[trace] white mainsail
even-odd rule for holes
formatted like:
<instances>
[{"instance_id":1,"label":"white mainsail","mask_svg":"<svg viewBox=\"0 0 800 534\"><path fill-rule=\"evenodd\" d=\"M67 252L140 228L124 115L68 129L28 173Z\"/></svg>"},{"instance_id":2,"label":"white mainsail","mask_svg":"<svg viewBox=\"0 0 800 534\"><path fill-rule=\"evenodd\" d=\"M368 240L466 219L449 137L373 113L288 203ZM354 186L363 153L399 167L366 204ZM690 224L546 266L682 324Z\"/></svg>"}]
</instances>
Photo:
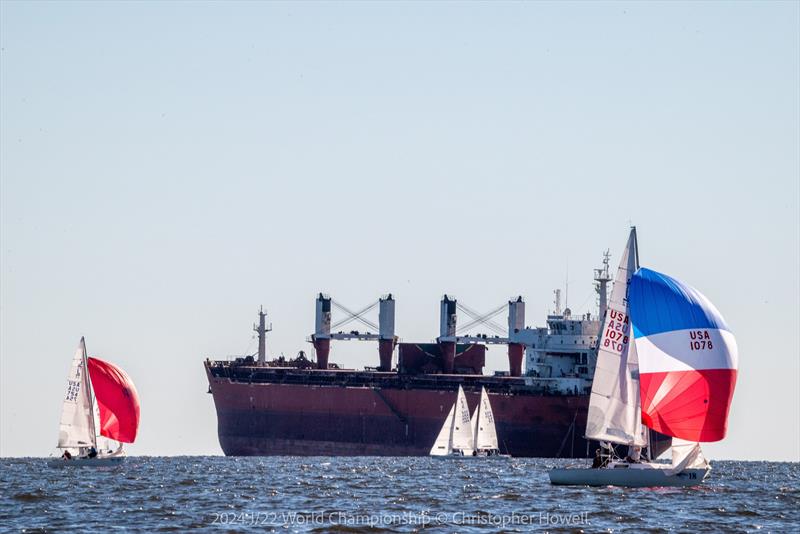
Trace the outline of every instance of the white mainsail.
<instances>
[{"instance_id":1,"label":"white mainsail","mask_svg":"<svg viewBox=\"0 0 800 534\"><path fill-rule=\"evenodd\" d=\"M465 455L472 454L474 447L474 442L472 430L471 419L469 409L463 389L459 386L457 399L454 407L455 409L451 442L451 449L456 450L461 450Z\"/></svg>"},{"instance_id":2,"label":"white mainsail","mask_svg":"<svg viewBox=\"0 0 800 534\"><path fill-rule=\"evenodd\" d=\"M636 230L632 227L616 276L599 340L599 347L587 418L586 437L590 439L644 447L639 401L638 365L633 354L629 359L629 349L632 345L632 329L630 324L627 295L629 281L638 268L638 248Z\"/></svg>"},{"instance_id":3,"label":"white mainsail","mask_svg":"<svg viewBox=\"0 0 800 534\"><path fill-rule=\"evenodd\" d=\"M493 413L486 389L483 387L481 393L480 401L473 415L473 432L475 447L478 450L499 450L498 441Z\"/></svg>"},{"instance_id":4,"label":"white mainsail","mask_svg":"<svg viewBox=\"0 0 800 534\"><path fill-rule=\"evenodd\" d=\"M73 448L95 446L96 441L93 406L86 363L86 350L84 338L81 339L74 356L68 377L68 386L63 405L60 423L58 448Z\"/></svg>"},{"instance_id":5,"label":"white mainsail","mask_svg":"<svg viewBox=\"0 0 800 534\"><path fill-rule=\"evenodd\" d=\"M454 403L450 410L448 415L433 446L430 451L430 455L435 456L445 456L451 454L451 438L453 426L455 409L456 404Z\"/></svg>"}]
</instances>

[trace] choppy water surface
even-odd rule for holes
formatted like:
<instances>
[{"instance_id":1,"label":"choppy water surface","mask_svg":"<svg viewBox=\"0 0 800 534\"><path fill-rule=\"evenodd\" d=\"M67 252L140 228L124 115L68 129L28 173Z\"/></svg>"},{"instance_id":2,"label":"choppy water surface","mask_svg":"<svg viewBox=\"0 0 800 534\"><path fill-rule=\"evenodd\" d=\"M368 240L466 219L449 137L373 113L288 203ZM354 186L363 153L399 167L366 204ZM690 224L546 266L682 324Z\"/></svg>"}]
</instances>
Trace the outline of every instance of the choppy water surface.
<instances>
[{"instance_id":1,"label":"choppy water surface","mask_svg":"<svg viewBox=\"0 0 800 534\"><path fill-rule=\"evenodd\" d=\"M644 489L554 487L548 483L547 468L568 462L540 459L465 461L422 458L316 458L130 457L124 466L104 469L48 469L42 459L0 459L0 528L17 531L107 530L111 527L148 532L201 530L215 532L258 530L289 532L405 532L421 530L433 532L548 531L725 531L800 532L800 463L715 462L711 477L703 486L687 489L664 488Z\"/></svg>"}]
</instances>

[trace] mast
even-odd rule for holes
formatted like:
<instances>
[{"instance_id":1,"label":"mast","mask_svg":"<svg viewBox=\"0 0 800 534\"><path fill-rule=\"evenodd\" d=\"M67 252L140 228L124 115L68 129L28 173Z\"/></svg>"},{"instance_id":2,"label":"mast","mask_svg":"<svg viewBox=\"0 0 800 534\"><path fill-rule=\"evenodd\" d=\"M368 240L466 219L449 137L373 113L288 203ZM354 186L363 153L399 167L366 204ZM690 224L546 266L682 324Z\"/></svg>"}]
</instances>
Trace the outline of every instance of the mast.
<instances>
[{"instance_id":1,"label":"mast","mask_svg":"<svg viewBox=\"0 0 800 534\"><path fill-rule=\"evenodd\" d=\"M599 269L595 269L595 280L596 284L595 288L598 294L599 300L599 320L604 321L607 310L608 301L607 292L608 283L613 280L609 272L610 252L611 251L607 250L603 253L603 266Z\"/></svg>"},{"instance_id":2,"label":"mast","mask_svg":"<svg viewBox=\"0 0 800 534\"><path fill-rule=\"evenodd\" d=\"M88 359L86 346L84 337L82 338L83 352L82 360L83 370L87 386L87 396L89 401L90 411L89 415L91 426L91 432L93 447L97 450L97 434L95 424L95 420L94 413L95 415L93 389L91 383L91 378L88 371Z\"/></svg>"},{"instance_id":3,"label":"mast","mask_svg":"<svg viewBox=\"0 0 800 534\"><path fill-rule=\"evenodd\" d=\"M638 368L635 351L631 349L632 332L629 317L628 288L629 281L637 269L636 253L637 247L635 229L631 228L627 244L622 254L600 333L598 337L598 352L587 418L586 437L594 440L629 445L643 446L640 402L639 397Z\"/></svg>"},{"instance_id":4,"label":"mast","mask_svg":"<svg viewBox=\"0 0 800 534\"><path fill-rule=\"evenodd\" d=\"M476 451L478 448L478 438L480 431L480 421L482 410L483 393L482 392L476 410L476 415L475 426L473 434L474 448Z\"/></svg>"},{"instance_id":5,"label":"mast","mask_svg":"<svg viewBox=\"0 0 800 534\"><path fill-rule=\"evenodd\" d=\"M266 340L265 336L266 332L270 332L272 329L272 325L266 328L266 314L263 310L263 305L259 311L259 325L254 325L253 329L258 335L258 365L265 365L266 361Z\"/></svg>"},{"instance_id":6,"label":"mast","mask_svg":"<svg viewBox=\"0 0 800 534\"><path fill-rule=\"evenodd\" d=\"M644 450L646 454L646 458L648 462L653 460L651 452L650 441L650 429L646 426L642 420L641 396L637 394L637 408L638 418L641 423L642 437L644 444L640 446L634 445L629 445L629 455L640 454ZM638 246L638 238L635 225L631 225L632 251L634 255L634 273L639 270L640 264ZM636 363L638 371L638 355L633 347L633 352L636 356ZM626 294L626 301L627 301L630 289L629 285ZM634 330L631 327L631 338ZM638 376L636 380L638 383Z\"/></svg>"}]
</instances>

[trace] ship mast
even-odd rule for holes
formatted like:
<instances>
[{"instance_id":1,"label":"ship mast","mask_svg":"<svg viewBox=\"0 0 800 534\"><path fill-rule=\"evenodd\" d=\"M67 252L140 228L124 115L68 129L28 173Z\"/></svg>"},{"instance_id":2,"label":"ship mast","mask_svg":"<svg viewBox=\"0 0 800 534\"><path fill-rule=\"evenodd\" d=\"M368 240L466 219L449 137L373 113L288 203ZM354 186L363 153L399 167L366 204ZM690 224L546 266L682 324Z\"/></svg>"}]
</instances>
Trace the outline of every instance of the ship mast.
<instances>
[{"instance_id":1,"label":"ship mast","mask_svg":"<svg viewBox=\"0 0 800 534\"><path fill-rule=\"evenodd\" d=\"M258 333L258 365L266 365L266 332L272 331L272 325L266 328L266 314L263 310L263 305L259 311L259 324L253 327L254 331Z\"/></svg>"},{"instance_id":2,"label":"ship mast","mask_svg":"<svg viewBox=\"0 0 800 534\"><path fill-rule=\"evenodd\" d=\"M597 283L595 288L599 297L599 317L601 321L604 319L607 309L607 285L612 279L609 272L610 251L606 250L603 255L603 267L599 269L595 269L595 280Z\"/></svg>"},{"instance_id":3,"label":"ship mast","mask_svg":"<svg viewBox=\"0 0 800 534\"><path fill-rule=\"evenodd\" d=\"M561 315L561 290L559 289L555 289L554 292L555 297L554 301L555 307L555 315Z\"/></svg>"}]
</instances>

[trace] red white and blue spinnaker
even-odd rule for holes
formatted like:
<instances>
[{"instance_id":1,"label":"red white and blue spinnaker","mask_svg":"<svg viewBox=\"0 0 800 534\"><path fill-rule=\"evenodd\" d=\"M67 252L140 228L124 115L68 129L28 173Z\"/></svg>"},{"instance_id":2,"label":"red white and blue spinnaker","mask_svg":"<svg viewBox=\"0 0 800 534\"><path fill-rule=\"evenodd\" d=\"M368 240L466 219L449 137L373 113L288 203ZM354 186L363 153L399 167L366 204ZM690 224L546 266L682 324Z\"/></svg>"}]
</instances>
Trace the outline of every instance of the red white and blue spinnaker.
<instances>
[{"instance_id":1,"label":"red white and blue spinnaker","mask_svg":"<svg viewBox=\"0 0 800 534\"><path fill-rule=\"evenodd\" d=\"M640 396L642 421L647 427L672 437L695 442L714 442L724 438L727 430L727 420L737 376L738 351L735 339L719 311L704 295L692 287L671 277L646 268L639 268L631 279L628 298L640 373Z\"/></svg>"}]
</instances>

